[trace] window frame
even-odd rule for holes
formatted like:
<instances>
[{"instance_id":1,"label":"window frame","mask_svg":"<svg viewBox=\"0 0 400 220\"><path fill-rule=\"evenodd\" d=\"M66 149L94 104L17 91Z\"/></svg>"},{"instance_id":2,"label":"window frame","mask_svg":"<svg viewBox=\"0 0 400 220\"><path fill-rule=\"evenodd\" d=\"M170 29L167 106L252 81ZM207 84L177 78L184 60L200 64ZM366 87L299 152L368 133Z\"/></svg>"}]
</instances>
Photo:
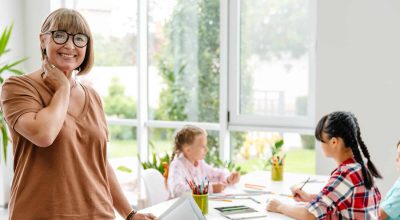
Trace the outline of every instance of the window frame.
<instances>
[{"instance_id":1,"label":"window frame","mask_svg":"<svg viewBox=\"0 0 400 220\"><path fill-rule=\"evenodd\" d=\"M244 115L239 113L240 101L240 20L240 0L231 0L229 7L229 64L228 62L229 68L229 108L228 112L229 118L229 128L237 130L237 129L250 127L257 130L259 129L263 130L266 128L269 130L294 130L298 131L305 130L308 132L314 126L315 112L315 98L316 58L316 8L316 4L315 0L310 0L310 8L312 27L311 39L312 43L309 52L310 56L309 61L309 87L308 85L309 96L307 108L308 112L306 116L272 116Z\"/></svg>"}]
</instances>

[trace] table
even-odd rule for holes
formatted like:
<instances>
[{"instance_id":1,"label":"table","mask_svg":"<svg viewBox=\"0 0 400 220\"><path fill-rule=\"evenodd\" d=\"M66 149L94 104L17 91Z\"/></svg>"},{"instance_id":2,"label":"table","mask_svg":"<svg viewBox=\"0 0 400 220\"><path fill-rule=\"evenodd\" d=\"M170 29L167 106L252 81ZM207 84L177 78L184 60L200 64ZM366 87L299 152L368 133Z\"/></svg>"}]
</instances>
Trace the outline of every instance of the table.
<instances>
[{"instance_id":1,"label":"table","mask_svg":"<svg viewBox=\"0 0 400 220\"><path fill-rule=\"evenodd\" d=\"M271 175L269 171L256 171L242 176L240 182L234 186L227 187L222 194L212 194L214 195L248 193L250 189L246 188L244 184L250 184L266 186L265 190L274 192L276 194L265 194L256 196L252 196L252 199L232 199L232 202L209 199L209 212L205 217L210 220L223 219L227 219L220 215L219 211L215 210L214 207L228 206L233 205L246 205L259 211L267 214L267 217L256 219L292 219L281 214L268 212L265 210L267 201L268 199L275 198L288 203L297 204L294 200L285 195L291 195L290 187L295 184L300 184L310 177L311 181L304 186L303 190L304 190L310 193L318 193L330 177L328 176L302 174L284 173L284 181L277 182L271 181ZM152 213L157 216L159 216L178 199L172 199L139 211L143 213Z\"/></svg>"}]
</instances>

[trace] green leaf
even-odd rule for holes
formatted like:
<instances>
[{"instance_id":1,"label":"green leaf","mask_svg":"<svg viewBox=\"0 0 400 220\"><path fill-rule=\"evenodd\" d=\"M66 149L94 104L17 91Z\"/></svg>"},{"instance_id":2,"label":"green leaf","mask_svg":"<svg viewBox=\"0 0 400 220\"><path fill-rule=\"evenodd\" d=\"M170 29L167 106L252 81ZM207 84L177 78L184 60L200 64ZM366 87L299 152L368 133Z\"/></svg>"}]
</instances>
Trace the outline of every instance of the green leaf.
<instances>
[{"instance_id":1,"label":"green leaf","mask_svg":"<svg viewBox=\"0 0 400 220\"><path fill-rule=\"evenodd\" d=\"M118 170L129 173L132 173L132 170L129 168L125 166L118 166L117 169Z\"/></svg>"},{"instance_id":2,"label":"green leaf","mask_svg":"<svg viewBox=\"0 0 400 220\"><path fill-rule=\"evenodd\" d=\"M1 120L1 124L2 140L3 148L4 158L5 163L7 160L7 152L8 140L8 136L5 122L2 118Z\"/></svg>"},{"instance_id":3,"label":"green leaf","mask_svg":"<svg viewBox=\"0 0 400 220\"><path fill-rule=\"evenodd\" d=\"M23 58L23 59L13 62L14 63L4 65L1 69L0 67L0 73L1 73L6 70L10 70L11 72L12 67L13 67L27 60L29 58ZM20 71L18 71L18 73L23 73ZM12 70L15 71L17 70Z\"/></svg>"},{"instance_id":4,"label":"green leaf","mask_svg":"<svg viewBox=\"0 0 400 220\"><path fill-rule=\"evenodd\" d=\"M7 52L6 47L8 43L13 27L13 24L11 24L10 27L8 27L6 26L5 30L4 30L0 39L0 56Z\"/></svg>"}]
</instances>

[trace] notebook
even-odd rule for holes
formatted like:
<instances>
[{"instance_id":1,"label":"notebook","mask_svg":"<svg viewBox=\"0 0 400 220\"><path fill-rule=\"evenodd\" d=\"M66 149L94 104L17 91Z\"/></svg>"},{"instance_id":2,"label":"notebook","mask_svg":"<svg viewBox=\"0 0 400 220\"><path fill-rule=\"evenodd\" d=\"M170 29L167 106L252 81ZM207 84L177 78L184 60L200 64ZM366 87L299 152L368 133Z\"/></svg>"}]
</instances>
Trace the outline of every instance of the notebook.
<instances>
[{"instance_id":1,"label":"notebook","mask_svg":"<svg viewBox=\"0 0 400 220\"><path fill-rule=\"evenodd\" d=\"M191 195L184 195L181 197L171 206L158 217L159 220L175 220L179 219L192 220L204 220L206 219L201 212L201 211L198 206L195 202Z\"/></svg>"},{"instance_id":2,"label":"notebook","mask_svg":"<svg viewBox=\"0 0 400 220\"><path fill-rule=\"evenodd\" d=\"M232 206L216 207L215 209L219 211L220 211L221 215L229 219L235 220L242 219L249 219L254 218L265 217L268 215L267 214L260 212L250 207L243 205L235 205L237 206Z\"/></svg>"}]
</instances>

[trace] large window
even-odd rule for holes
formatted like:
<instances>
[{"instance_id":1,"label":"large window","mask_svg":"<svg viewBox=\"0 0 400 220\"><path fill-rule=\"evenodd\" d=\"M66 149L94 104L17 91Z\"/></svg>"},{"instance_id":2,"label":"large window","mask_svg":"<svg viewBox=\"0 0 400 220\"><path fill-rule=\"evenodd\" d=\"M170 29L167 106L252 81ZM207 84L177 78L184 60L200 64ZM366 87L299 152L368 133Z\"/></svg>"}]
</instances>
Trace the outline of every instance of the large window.
<instances>
[{"instance_id":1,"label":"large window","mask_svg":"<svg viewBox=\"0 0 400 220\"><path fill-rule=\"evenodd\" d=\"M149 45L148 51L149 57L148 75L149 91L149 119L171 121L211 122L218 123L219 119L219 68L220 64L219 53L219 0L196 0L192 1L182 0L167 1L163 0L150 0L149 5L148 27Z\"/></svg>"},{"instance_id":2,"label":"large window","mask_svg":"<svg viewBox=\"0 0 400 220\"><path fill-rule=\"evenodd\" d=\"M312 106L313 100L313 88L310 82L313 72L312 49L313 32L311 0L291 0L287 1L275 0L242 0L232 2L234 13L231 18L233 28L229 30L232 35L232 42L231 65L233 72L231 80L230 95L232 95L230 106L232 124L238 125L262 125L270 127L312 127L313 110Z\"/></svg>"},{"instance_id":3,"label":"large window","mask_svg":"<svg viewBox=\"0 0 400 220\"><path fill-rule=\"evenodd\" d=\"M114 169L126 195L132 203L136 205L137 198L136 193L138 170L136 131L136 127L135 120L137 116L137 90L136 86L138 78L137 57L137 2L128 0L120 0L117 5L113 1L99 0L76 0L71 1L72 7L78 10L87 20L90 26L93 36L95 55L95 64L90 74L86 75L80 79L91 85L102 97L105 112L107 116L109 125L109 136L110 140L108 148L108 157L111 164ZM133 171L131 173L119 171L117 168L121 166L128 168Z\"/></svg>"},{"instance_id":4,"label":"large window","mask_svg":"<svg viewBox=\"0 0 400 220\"><path fill-rule=\"evenodd\" d=\"M131 174L117 170L117 175L130 199L138 199L134 194L140 173L139 155L143 156L142 161L151 159L154 155L159 158L172 153L174 133L185 124L195 124L207 130L209 152L206 161L223 167L229 159L246 172L265 168L265 159L268 155L272 141L278 137L283 138L287 152L287 172L315 173L314 138L310 134L314 113L313 62L314 5L313 0L286 1L274 0L148 0L131 1L121 0L116 2L104 0L66 0L66 6L78 9L88 19L94 35L95 51L95 66L90 74L81 79L91 83L103 98L105 110L109 124L110 140L108 156L113 167L123 166L132 170Z\"/></svg>"},{"instance_id":5,"label":"large window","mask_svg":"<svg viewBox=\"0 0 400 220\"><path fill-rule=\"evenodd\" d=\"M271 146L277 141L283 139L284 141L283 149L286 155L285 162L285 172L294 172L314 174L316 169L315 164L315 139L312 135L284 132L286 133L253 131L249 132L231 132L232 151L232 159L239 167L240 165L242 171L247 172L258 170L271 169L267 162L271 155Z\"/></svg>"}]
</instances>

